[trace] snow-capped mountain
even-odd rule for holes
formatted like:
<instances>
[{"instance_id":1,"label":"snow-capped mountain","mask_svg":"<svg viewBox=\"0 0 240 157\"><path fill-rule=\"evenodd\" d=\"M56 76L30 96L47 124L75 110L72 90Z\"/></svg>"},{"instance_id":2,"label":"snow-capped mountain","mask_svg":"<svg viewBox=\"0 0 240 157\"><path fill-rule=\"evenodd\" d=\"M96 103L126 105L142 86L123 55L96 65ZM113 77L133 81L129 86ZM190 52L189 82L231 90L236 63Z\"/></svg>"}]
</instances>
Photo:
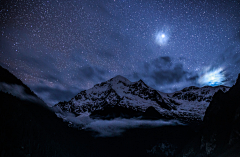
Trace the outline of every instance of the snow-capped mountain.
<instances>
[{"instance_id":1,"label":"snow-capped mountain","mask_svg":"<svg viewBox=\"0 0 240 157\"><path fill-rule=\"evenodd\" d=\"M118 117L131 117L130 113L135 113L133 117L138 116L143 116L149 107L153 108L157 111L165 118L172 118L176 119L180 118L195 119L203 119L204 113L210 102L214 93L220 89L226 92L229 88L224 86L212 87L204 87L200 88L196 87L189 87L177 92L171 93L169 94L163 93L152 88L147 85L141 80L135 82L131 82L127 79L119 75L105 82L96 85L92 88L87 90L82 91L69 101L67 102L60 102L54 106L60 108L64 112L69 112L74 114L77 116L85 114L91 115L96 114L98 115L105 111L114 112L113 114ZM120 111L122 113L115 113ZM107 115L105 112L103 115ZM131 110L131 112L127 111Z\"/></svg>"},{"instance_id":2,"label":"snow-capped mountain","mask_svg":"<svg viewBox=\"0 0 240 157\"><path fill-rule=\"evenodd\" d=\"M214 87L208 86L201 87L201 88L193 86L191 86L183 89L183 90L168 94L164 93L161 93L161 94L163 98L166 103L176 107L176 110L171 111L181 117L198 118L203 119L206 110L209 105L210 101L211 101L213 96L218 90L222 90L224 92L228 91L230 87L222 86L218 86Z\"/></svg>"}]
</instances>

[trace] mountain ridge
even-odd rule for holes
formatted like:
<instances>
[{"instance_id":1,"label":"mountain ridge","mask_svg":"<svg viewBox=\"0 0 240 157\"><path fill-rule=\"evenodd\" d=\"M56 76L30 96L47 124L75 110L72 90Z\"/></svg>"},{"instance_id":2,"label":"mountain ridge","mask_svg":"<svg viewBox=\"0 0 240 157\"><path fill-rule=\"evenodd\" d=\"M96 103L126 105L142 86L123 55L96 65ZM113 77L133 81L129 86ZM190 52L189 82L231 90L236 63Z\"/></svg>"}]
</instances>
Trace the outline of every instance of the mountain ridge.
<instances>
[{"instance_id":1,"label":"mountain ridge","mask_svg":"<svg viewBox=\"0 0 240 157\"><path fill-rule=\"evenodd\" d=\"M201 120L203 117L206 109L208 105L212 98L212 95L219 90L227 91L230 88L225 86L209 87L206 86L201 88L192 86L184 88L183 90L172 93L163 93L152 88L148 86L145 82L141 80L134 82L132 82L122 76L118 75L104 82L95 85L91 88L87 90L82 91L79 93L69 101L60 102L53 107L58 107L64 112L69 112L73 113L77 116L81 116L85 112L91 113L96 110L102 110L106 106L121 106L126 108L130 108L136 111L145 112L148 107L153 107L162 115L166 117L172 117L172 119L181 118L185 119L187 118L192 119L196 119ZM186 106L186 102L188 102Z\"/></svg>"}]
</instances>

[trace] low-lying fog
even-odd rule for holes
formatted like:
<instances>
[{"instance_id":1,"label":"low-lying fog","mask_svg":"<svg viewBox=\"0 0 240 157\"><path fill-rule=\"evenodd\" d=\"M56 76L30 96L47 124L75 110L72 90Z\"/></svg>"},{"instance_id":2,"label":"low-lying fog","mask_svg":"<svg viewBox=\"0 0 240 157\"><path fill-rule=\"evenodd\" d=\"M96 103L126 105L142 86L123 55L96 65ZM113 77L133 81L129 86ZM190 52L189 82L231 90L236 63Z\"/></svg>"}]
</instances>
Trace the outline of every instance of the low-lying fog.
<instances>
[{"instance_id":1,"label":"low-lying fog","mask_svg":"<svg viewBox=\"0 0 240 157\"><path fill-rule=\"evenodd\" d=\"M88 114L75 117L75 115L67 113L63 114L57 114L58 116L63 118L65 122L66 121L69 122L70 126L80 128L78 129L83 129L92 131L97 132L97 137L108 137L119 136L125 131L128 129L135 128L151 128L163 126L172 125L184 125L184 124L176 120L171 120L167 121L163 120L144 120L135 118L129 119L118 118L110 120L94 119L90 118Z\"/></svg>"}]
</instances>

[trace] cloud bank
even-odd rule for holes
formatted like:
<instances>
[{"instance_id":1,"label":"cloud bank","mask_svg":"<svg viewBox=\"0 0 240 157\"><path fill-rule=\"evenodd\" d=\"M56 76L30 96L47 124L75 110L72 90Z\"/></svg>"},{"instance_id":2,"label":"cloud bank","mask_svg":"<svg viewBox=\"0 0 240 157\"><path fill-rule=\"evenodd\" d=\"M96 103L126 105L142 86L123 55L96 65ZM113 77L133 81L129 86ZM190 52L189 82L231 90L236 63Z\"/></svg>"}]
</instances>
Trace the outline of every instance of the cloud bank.
<instances>
[{"instance_id":1,"label":"cloud bank","mask_svg":"<svg viewBox=\"0 0 240 157\"><path fill-rule=\"evenodd\" d=\"M122 119L118 118L110 120L92 119L87 115L83 115L76 117L73 114L69 113L63 113L59 114L58 112L58 116L63 118L65 122L69 122L70 126L75 127L86 130L95 132L94 136L97 137L108 137L121 136L127 129L136 128L152 128L164 126L175 125L185 125L176 120L171 120L167 121L161 120L150 120L130 119Z\"/></svg>"}]
</instances>

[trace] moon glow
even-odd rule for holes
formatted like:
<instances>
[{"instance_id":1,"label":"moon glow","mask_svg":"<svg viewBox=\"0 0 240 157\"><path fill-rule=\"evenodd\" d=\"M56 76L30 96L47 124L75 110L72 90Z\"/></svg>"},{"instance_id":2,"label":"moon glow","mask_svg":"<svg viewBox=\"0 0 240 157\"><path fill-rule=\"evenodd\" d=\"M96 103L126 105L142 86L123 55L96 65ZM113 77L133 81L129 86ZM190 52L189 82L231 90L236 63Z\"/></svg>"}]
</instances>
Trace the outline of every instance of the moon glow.
<instances>
[{"instance_id":1,"label":"moon glow","mask_svg":"<svg viewBox=\"0 0 240 157\"><path fill-rule=\"evenodd\" d=\"M169 37L166 33L160 32L158 32L155 37L155 40L156 44L160 45L158 46L163 46L167 44L169 39Z\"/></svg>"}]
</instances>

